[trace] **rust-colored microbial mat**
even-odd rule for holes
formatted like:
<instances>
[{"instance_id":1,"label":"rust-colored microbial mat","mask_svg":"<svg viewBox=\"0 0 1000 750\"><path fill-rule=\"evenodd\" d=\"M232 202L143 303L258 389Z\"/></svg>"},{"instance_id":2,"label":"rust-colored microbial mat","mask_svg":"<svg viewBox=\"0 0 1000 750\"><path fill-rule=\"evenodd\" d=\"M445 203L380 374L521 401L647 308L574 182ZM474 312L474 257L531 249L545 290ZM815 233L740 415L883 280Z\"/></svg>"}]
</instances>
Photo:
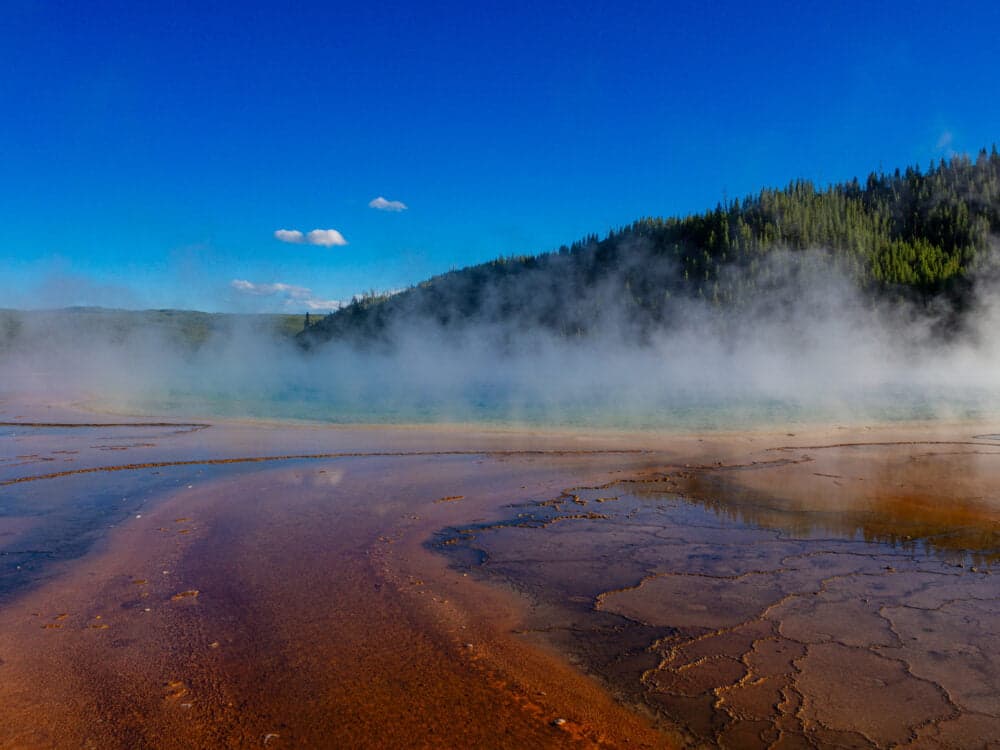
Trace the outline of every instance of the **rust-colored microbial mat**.
<instances>
[{"instance_id":1,"label":"rust-colored microbial mat","mask_svg":"<svg viewBox=\"0 0 1000 750\"><path fill-rule=\"evenodd\" d=\"M480 435L481 453L463 447L478 439L471 433L284 430L234 426L216 446L201 432L152 426L72 428L19 427L32 450L15 450L4 468L0 633L0 747L190 748L195 747L664 747L669 740L647 720L615 702L600 685L552 653L512 639L522 610L516 598L458 574L425 542L443 525L488 517L506 504L550 493L580 474L609 477L625 463L648 461L642 451L536 444L531 436ZM100 464L99 450L109 444L142 454L143 461ZM133 445L137 431L156 447ZM279 458L306 452L318 458Z\"/></svg>"},{"instance_id":2,"label":"rust-colored microbial mat","mask_svg":"<svg viewBox=\"0 0 1000 750\"><path fill-rule=\"evenodd\" d=\"M477 428L364 428L113 421L13 412L7 407L0 443L0 748L353 747L989 747L1000 734L1000 586L997 581L1000 442L987 428L952 427L695 436L512 432Z\"/></svg>"}]
</instances>

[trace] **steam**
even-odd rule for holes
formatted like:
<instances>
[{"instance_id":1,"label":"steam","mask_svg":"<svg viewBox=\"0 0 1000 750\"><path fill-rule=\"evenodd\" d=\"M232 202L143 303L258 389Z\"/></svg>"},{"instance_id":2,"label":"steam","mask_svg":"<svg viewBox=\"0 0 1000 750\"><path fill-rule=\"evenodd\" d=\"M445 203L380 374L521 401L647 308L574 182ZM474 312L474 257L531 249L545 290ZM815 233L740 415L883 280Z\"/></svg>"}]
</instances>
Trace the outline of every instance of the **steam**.
<instances>
[{"instance_id":1,"label":"steam","mask_svg":"<svg viewBox=\"0 0 1000 750\"><path fill-rule=\"evenodd\" d=\"M496 300L473 319L447 327L418 315L400 315L379 342L332 341L305 351L255 318L236 318L196 347L170 327L124 327L65 313L0 315L0 397L23 391L89 400L103 408L129 412L300 418L358 422L470 420L669 428L739 426L751 422L847 421L994 415L1000 411L1000 287L986 268L974 280L972 300L959 326L949 308L929 310L902 302L872 302L818 253L789 253L772 257L761 278L770 279L736 314L728 314L699 299L676 300L668 319L651 331L638 331L620 303L625 290L614 277L582 300L548 300L552 305L573 304L599 322L584 336L571 339L537 327L525 328L498 313L519 300ZM543 279L523 278L524 302L544 293Z\"/></svg>"}]
</instances>

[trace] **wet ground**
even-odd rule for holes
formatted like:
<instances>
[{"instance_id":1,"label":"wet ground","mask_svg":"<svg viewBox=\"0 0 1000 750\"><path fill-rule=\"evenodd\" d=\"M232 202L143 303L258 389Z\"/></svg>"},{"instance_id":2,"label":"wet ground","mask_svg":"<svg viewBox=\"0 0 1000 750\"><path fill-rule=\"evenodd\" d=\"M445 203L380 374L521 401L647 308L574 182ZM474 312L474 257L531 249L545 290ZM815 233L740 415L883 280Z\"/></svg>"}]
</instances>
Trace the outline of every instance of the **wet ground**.
<instances>
[{"instance_id":1,"label":"wet ground","mask_svg":"<svg viewBox=\"0 0 1000 750\"><path fill-rule=\"evenodd\" d=\"M571 489L553 498L515 507L502 522L451 528L434 542L463 571L513 587L534 602L524 635L565 649L586 670L601 677L623 699L685 728L687 744L736 748L853 747L997 747L1000 730L1000 538L996 476L1000 455L990 436L963 441L839 445L766 449L758 462L684 467L642 480Z\"/></svg>"},{"instance_id":2,"label":"wet ground","mask_svg":"<svg viewBox=\"0 0 1000 750\"><path fill-rule=\"evenodd\" d=\"M69 410L0 405L0 747L670 747L988 747L999 736L1000 442L989 427L827 430L796 436L777 432L698 436L520 432L471 428L361 428L93 419Z\"/></svg>"},{"instance_id":3,"label":"wet ground","mask_svg":"<svg viewBox=\"0 0 1000 750\"><path fill-rule=\"evenodd\" d=\"M557 656L517 643L510 635L519 621L519 602L449 570L444 558L426 548L425 540L449 522L487 518L507 501L549 492L580 475L609 477L624 462L642 465L648 458L636 449L553 447L551 439L460 431L315 430L248 425L213 425L199 430L90 424L75 426L16 425L2 445L0 473L0 747L188 748L193 747L665 747L670 741ZM102 458L106 444L124 447L112 462Z\"/></svg>"}]
</instances>

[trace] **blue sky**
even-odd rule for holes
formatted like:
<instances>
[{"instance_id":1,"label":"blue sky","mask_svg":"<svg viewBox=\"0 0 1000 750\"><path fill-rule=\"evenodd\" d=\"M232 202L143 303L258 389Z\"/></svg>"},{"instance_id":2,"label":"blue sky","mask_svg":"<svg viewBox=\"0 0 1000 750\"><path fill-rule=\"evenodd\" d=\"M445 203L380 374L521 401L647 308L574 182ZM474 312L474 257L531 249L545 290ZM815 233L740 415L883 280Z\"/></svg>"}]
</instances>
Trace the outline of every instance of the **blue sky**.
<instances>
[{"instance_id":1,"label":"blue sky","mask_svg":"<svg viewBox=\"0 0 1000 750\"><path fill-rule=\"evenodd\" d=\"M609 3L179 2L175 3L0 1L0 308L91 304L224 310L302 310L366 290L400 288L438 272L507 254L544 251L647 215L680 215L799 177L825 183L969 151L1000 140L1000 87L995 71L1000 8L996 3ZM347 245L281 242L273 234L278 230L338 230ZM406 210L386 211L368 206L377 197L406 204Z\"/></svg>"}]
</instances>

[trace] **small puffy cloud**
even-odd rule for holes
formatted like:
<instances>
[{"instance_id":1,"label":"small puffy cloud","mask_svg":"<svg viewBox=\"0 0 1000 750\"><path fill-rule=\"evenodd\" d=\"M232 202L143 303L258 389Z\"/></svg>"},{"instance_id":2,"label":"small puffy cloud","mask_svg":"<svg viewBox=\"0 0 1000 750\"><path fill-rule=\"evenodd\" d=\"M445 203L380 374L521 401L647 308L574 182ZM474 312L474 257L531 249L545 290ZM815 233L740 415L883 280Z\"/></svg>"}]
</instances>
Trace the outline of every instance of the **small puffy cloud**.
<instances>
[{"instance_id":1,"label":"small puffy cloud","mask_svg":"<svg viewBox=\"0 0 1000 750\"><path fill-rule=\"evenodd\" d=\"M306 241L308 244L328 247L333 246L343 246L349 244L340 232L334 229L314 229L306 234Z\"/></svg>"},{"instance_id":2,"label":"small puffy cloud","mask_svg":"<svg viewBox=\"0 0 1000 750\"><path fill-rule=\"evenodd\" d=\"M399 212L406 210L408 207L403 202L394 200L388 200L381 196L379 196L368 203L369 207L382 211Z\"/></svg>"},{"instance_id":3,"label":"small puffy cloud","mask_svg":"<svg viewBox=\"0 0 1000 750\"><path fill-rule=\"evenodd\" d=\"M327 247L348 245L347 241L339 231L334 229L315 229L307 233L297 230L280 229L274 232L274 237L280 241L292 244L307 244Z\"/></svg>"},{"instance_id":4,"label":"small puffy cloud","mask_svg":"<svg viewBox=\"0 0 1000 750\"><path fill-rule=\"evenodd\" d=\"M274 237L280 241L288 243L299 244L304 241L304 236L302 232L298 230L279 229L274 232Z\"/></svg>"}]
</instances>

